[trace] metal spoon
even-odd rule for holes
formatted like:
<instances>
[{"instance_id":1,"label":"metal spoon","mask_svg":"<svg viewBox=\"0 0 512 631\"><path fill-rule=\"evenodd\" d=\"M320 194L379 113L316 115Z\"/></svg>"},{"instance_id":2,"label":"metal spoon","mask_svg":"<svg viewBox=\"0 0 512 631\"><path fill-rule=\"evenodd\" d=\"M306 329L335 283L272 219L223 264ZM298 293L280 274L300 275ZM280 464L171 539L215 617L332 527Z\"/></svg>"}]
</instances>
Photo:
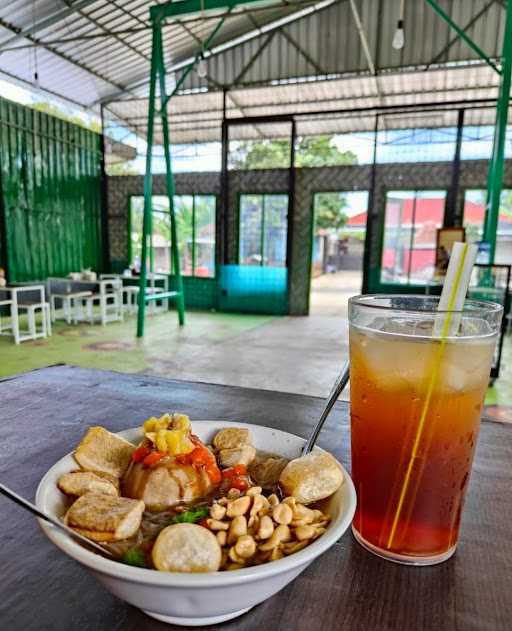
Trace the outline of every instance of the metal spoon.
<instances>
[{"instance_id":1,"label":"metal spoon","mask_svg":"<svg viewBox=\"0 0 512 631\"><path fill-rule=\"evenodd\" d=\"M48 522L82 544L109 558L115 558L115 555L99 544L74 531L58 520L39 509L33 504L13 491L0 482L0 493L4 495L20 506L44 520Z\"/></svg>"},{"instance_id":2,"label":"metal spoon","mask_svg":"<svg viewBox=\"0 0 512 631\"><path fill-rule=\"evenodd\" d=\"M311 434L305 444L302 451L303 456L309 453L313 448L320 432L327 418L333 407L349 380L349 363L347 359L344 364L342 370L338 376L327 398L321 415Z\"/></svg>"}]
</instances>

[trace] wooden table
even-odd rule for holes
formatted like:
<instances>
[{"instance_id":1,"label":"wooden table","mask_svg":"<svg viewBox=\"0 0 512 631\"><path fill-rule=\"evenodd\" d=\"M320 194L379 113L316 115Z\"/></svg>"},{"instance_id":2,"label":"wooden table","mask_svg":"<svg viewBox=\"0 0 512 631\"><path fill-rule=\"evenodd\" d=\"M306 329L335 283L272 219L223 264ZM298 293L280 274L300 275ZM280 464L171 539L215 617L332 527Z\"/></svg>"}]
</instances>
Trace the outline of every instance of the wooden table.
<instances>
[{"instance_id":1,"label":"wooden table","mask_svg":"<svg viewBox=\"0 0 512 631\"><path fill-rule=\"evenodd\" d=\"M403 567L379 559L360 548L349 533L282 592L240 618L222 625L222 630L314 631L321 630L379 631L510 630L512 602L512 426L486 420L482 429L464 517L459 548L455 556L444 564L428 568ZM165 380L158 378L57 366L0 381L0 479L27 497L33 498L38 481L52 464L75 446L89 424L103 424L114 431L138 425L146 418L167 411L184 411L194 419L238 420L267 425L306 436L323 403L319 398L250 389ZM11 631L139 631L174 628L154 620L110 595L80 566L57 550L44 536L33 518L0 496L0 628ZM319 442L331 450L345 463L349 462L348 410L345 403L338 403Z\"/></svg>"}]
</instances>

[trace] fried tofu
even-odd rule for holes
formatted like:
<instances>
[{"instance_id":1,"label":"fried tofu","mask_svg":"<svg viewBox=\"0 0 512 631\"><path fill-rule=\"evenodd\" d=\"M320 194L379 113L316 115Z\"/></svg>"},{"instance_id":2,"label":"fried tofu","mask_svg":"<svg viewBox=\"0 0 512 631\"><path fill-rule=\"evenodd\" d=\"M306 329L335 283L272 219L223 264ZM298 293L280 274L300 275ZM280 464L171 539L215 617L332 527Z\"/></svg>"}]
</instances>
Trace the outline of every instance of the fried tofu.
<instances>
[{"instance_id":1,"label":"fried tofu","mask_svg":"<svg viewBox=\"0 0 512 631\"><path fill-rule=\"evenodd\" d=\"M342 470L339 464L331 454L324 452L314 451L289 462L281 473L279 481L281 488L286 496L294 497L299 502L303 504L309 504L328 497L334 493L342 485L344 478Z\"/></svg>"},{"instance_id":2,"label":"fried tofu","mask_svg":"<svg viewBox=\"0 0 512 631\"><path fill-rule=\"evenodd\" d=\"M111 542L126 539L136 534L140 526L145 505L143 501L109 495L102 493L87 493L75 501L66 514L65 521L67 525L88 538L101 542Z\"/></svg>"},{"instance_id":3,"label":"fried tofu","mask_svg":"<svg viewBox=\"0 0 512 631\"><path fill-rule=\"evenodd\" d=\"M242 428L225 428L218 431L213 440L214 447L218 450L239 448L245 445L251 445L252 443L251 437L248 429Z\"/></svg>"},{"instance_id":4,"label":"fried tofu","mask_svg":"<svg viewBox=\"0 0 512 631\"><path fill-rule=\"evenodd\" d=\"M76 449L74 455L75 459L81 467L87 471L101 472L119 478L124 474L130 462L135 446L118 436L101 427L97 426L90 428Z\"/></svg>"},{"instance_id":5,"label":"fried tofu","mask_svg":"<svg viewBox=\"0 0 512 631\"><path fill-rule=\"evenodd\" d=\"M224 468L233 467L239 464L247 466L255 459L256 451L252 445L242 445L242 446L230 449L221 449L218 453L219 464Z\"/></svg>"},{"instance_id":6,"label":"fried tofu","mask_svg":"<svg viewBox=\"0 0 512 631\"><path fill-rule=\"evenodd\" d=\"M64 474L58 479L58 488L67 495L75 496L79 497L89 492L101 493L118 496L118 487L106 478L93 472L87 471L75 471Z\"/></svg>"}]
</instances>

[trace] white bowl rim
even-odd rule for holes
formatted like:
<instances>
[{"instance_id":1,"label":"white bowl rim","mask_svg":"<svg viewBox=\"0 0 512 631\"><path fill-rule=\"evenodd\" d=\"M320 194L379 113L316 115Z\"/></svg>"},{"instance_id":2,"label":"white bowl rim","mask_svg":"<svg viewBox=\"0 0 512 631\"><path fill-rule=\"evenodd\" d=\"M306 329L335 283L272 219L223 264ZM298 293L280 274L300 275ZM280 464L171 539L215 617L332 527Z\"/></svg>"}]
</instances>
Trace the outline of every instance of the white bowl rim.
<instances>
[{"instance_id":1,"label":"white bowl rim","mask_svg":"<svg viewBox=\"0 0 512 631\"><path fill-rule=\"evenodd\" d=\"M39 523L48 538L61 550L90 569L121 580L149 585L187 588L196 587L218 587L251 582L290 571L310 562L334 545L349 527L356 509L356 491L350 476L342 464L338 462L342 469L348 497L348 504L343 506L340 516L331 525L322 536L305 548L281 559L272 562L228 572L185 573L171 572L160 572L153 569L135 567L105 558L98 554L88 550L63 533L54 528L43 520L38 518ZM306 440L292 433L265 426L233 421L206 421L194 420L194 425L201 423L219 424L219 428L230 427L261 428L305 444ZM38 507L42 509L42 494L54 467L66 458L73 455L72 451L58 460L44 475L37 488L35 502ZM138 429L129 428L115 433L120 434ZM315 450L325 451L318 446Z\"/></svg>"}]
</instances>

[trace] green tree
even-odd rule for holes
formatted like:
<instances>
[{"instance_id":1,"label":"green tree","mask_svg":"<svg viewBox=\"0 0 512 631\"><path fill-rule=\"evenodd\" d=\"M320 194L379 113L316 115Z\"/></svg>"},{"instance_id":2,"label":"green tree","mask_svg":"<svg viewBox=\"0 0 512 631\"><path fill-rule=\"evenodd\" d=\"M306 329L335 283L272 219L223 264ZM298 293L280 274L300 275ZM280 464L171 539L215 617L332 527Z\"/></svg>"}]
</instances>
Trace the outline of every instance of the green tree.
<instances>
[{"instance_id":1,"label":"green tree","mask_svg":"<svg viewBox=\"0 0 512 631\"><path fill-rule=\"evenodd\" d=\"M119 162L115 163L106 165L106 171L109 176L126 175L138 175L139 173L137 169L129 162Z\"/></svg>"},{"instance_id":2,"label":"green tree","mask_svg":"<svg viewBox=\"0 0 512 631\"><path fill-rule=\"evenodd\" d=\"M230 166L236 169L288 168L289 164L290 152L290 140L269 140L235 142L230 152ZM341 152L333 142L333 136L321 135L322 136L304 137L298 139L295 158L296 166L301 167L336 166L357 164L357 156L351 151Z\"/></svg>"},{"instance_id":3,"label":"green tree","mask_svg":"<svg viewBox=\"0 0 512 631\"><path fill-rule=\"evenodd\" d=\"M348 205L346 198L342 193L319 193L315 195L315 231L320 229L327 230L334 232L339 232L345 225L348 220L348 217L344 210Z\"/></svg>"},{"instance_id":4,"label":"green tree","mask_svg":"<svg viewBox=\"0 0 512 631\"><path fill-rule=\"evenodd\" d=\"M296 166L305 167L338 166L357 164L357 157L353 152L349 151L341 152L332 141L333 136L321 135L301 138L297 147L296 160Z\"/></svg>"},{"instance_id":5,"label":"green tree","mask_svg":"<svg viewBox=\"0 0 512 631\"><path fill-rule=\"evenodd\" d=\"M512 218L512 189L504 189L501 194L500 205L500 213L508 217Z\"/></svg>"},{"instance_id":6,"label":"green tree","mask_svg":"<svg viewBox=\"0 0 512 631\"><path fill-rule=\"evenodd\" d=\"M40 102L35 102L30 105L33 109L40 111L55 117L88 129L97 133L101 133L101 126L99 122L93 121L88 123L78 116L69 115L57 106L48 102L42 101Z\"/></svg>"}]
</instances>

